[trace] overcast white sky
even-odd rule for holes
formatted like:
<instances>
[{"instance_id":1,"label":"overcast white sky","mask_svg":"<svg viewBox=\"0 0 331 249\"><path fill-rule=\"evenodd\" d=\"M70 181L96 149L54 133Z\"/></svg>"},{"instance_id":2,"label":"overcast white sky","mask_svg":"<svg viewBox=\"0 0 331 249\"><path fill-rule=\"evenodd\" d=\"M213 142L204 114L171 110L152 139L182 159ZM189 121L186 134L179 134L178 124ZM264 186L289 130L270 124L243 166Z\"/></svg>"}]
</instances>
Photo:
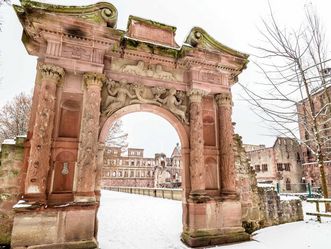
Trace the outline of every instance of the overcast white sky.
<instances>
[{"instance_id":1,"label":"overcast white sky","mask_svg":"<svg viewBox=\"0 0 331 249\"><path fill-rule=\"evenodd\" d=\"M181 45L192 27L199 26L203 28L218 41L232 48L249 54L253 52L251 45L259 45L261 37L258 33L257 28L261 23L261 18L268 16L268 0L203 0L135 0L112 0L110 1L118 10L118 29L125 29L129 15L134 15L172 25L177 27L176 42ZM2 79L0 86L0 107L20 91L30 92L34 84L36 58L28 55L21 42L22 28L11 6L3 5L0 9L0 16L3 23L0 35L0 48L1 54L0 75ZM124 129L129 132L129 145L133 147L145 147L147 156L152 156L155 152L164 151L169 155L179 139L173 127L166 121L152 114L148 115L144 113L135 113L123 117ZM272 145L275 137L267 136L271 133L252 111L246 102L240 100L240 86L236 84L233 88L234 102L234 109L233 120L236 124L236 132L242 136L245 143L263 144ZM322 22L325 26L328 41L330 41L331 32L327 25L331 24L331 0L325 0L269 0L272 6L277 19L289 28L296 28L304 16L304 4L312 3L317 10ZM239 81L245 83L253 83L260 77L250 62L247 69L241 74ZM49 0L45 2L49 3L75 5L80 4L89 4L97 2L92 0ZM17 0L11 2L18 4Z\"/></svg>"}]
</instances>

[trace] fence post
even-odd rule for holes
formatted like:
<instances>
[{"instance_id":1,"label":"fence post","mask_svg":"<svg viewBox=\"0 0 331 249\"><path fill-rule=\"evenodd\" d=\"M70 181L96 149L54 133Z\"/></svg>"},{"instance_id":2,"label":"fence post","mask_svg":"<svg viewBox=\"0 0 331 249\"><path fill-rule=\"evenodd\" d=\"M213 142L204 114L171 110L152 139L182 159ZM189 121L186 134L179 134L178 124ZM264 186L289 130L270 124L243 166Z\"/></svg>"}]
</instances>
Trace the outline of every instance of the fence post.
<instances>
[{"instance_id":1,"label":"fence post","mask_svg":"<svg viewBox=\"0 0 331 249\"><path fill-rule=\"evenodd\" d=\"M309 183L307 183L308 197L309 198L311 198L312 197L311 184Z\"/></svg>"}]
</instances>

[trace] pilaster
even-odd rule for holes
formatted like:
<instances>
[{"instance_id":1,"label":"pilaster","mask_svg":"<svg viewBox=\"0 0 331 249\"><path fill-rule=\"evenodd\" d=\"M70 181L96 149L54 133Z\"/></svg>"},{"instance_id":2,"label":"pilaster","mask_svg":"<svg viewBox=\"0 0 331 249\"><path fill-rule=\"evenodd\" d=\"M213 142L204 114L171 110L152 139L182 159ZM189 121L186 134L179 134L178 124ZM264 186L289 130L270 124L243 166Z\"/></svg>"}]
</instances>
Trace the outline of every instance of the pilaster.
<instances>
[{"instance_id":1,"label":"pilaster","mask_svg":"<svg viewBox=\"0 0 331 249\"><path fill-rule=\"evenodd\" d=\"M103 74L86 72L83 76L85 87L83 110L83 116L81 121L80 142L78 152L77 174L76 181L76 192L74 198L75 202L96 202L95 192L95 188L97 169L97 161L96 161L98 150L98 138L101 95L100 94L102 85L106 80L106 76Z\"/></svg>"},{"instance_id":2,"label":"pilaster","mask_svg":"<svg viewBox=\"0 0 331 249\"><path fill-rule=\"evenodd\" d=\"M235 179L236 179L235 174L234 154L233 147L233 129L231 116L232 114L232 100L230 92L224 92L216 95L216 101L218 105L219 127L219 143L220 159L221 181L221 188L222 198L229 199L236 199L237 197Z\"/></svg>"},{"instance_id":3,"label":"pilaster","mask_svg":"<svg viewBox=\"0 0 331 249\"><path fill-rule=\"evenodd\" d=\"M191 146L190 155L190 162L191 184L191 188L190 197L192 200L199 199L206 199L205 184L204 156L203 126L202 109L202 100L203 96L207 95L207 92L199 89L191 89L188 94L190 101L190 148Z\"/></svg>"},{"instance_id":4,"label":"pilaster","mask_svg":"<svg viewBox=\"0 0 331 249\"><path fill-rule=\"evenodd\" d=\"M60 84L61 80L64 76L64 69L55 65L47 64L41 64L38 69L42 77L40 95L38 99L37 111L35 115L35 123L33 129L33 134L30 141L31 145L30 153L29 157L27 175L25 183L25 197L27 198L36 200L41 202L45 202L46 196L47 177L50 166L50 154L52 137L52 133L54 125L55 103L57 87Z\"/></svg>"}]
</instances>

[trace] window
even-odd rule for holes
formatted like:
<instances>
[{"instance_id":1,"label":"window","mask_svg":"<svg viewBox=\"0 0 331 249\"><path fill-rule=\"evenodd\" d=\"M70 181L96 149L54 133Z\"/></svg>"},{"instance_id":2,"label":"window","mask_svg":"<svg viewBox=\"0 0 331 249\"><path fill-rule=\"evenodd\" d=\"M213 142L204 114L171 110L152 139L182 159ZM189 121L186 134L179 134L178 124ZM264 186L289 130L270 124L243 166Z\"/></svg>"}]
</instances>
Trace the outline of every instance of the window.
<instances>
[{"instance_id":1,"label":"window","mask_svg":"<svg viewBox=\"0 0 331 249\"><path fill-rule=\"evenodd\" d=\"M262 164L262 170L263 172L268 171L268 167L267 164Z\"/></svg>"},{"instance_id":2,"label":"window","mask_svg":"<svg viewBox=\"0 0 331 249\"><path fill-rule=\"evenodd\" d=\"M260 172L260 165L255 165L255 170L256 172Z\"/></svg>"},{"instance_id":3,"label":"window","mask_svg":"<svg viewBox=\"0 0 331 249\"><path fill-rule=\"evenodd\" d=\"M135 165L133 160L132 162L131 160L131 166L134 166Z\"/></svg>"},{"instance_id":4,"label":"window","mask_svg":"<svg viewBox=\"0 0 331 249\"><path fill-rule=\"evenodd\" d=\"M277 171L283 171L283 164L281 163L277 163Z\"/></svg>"},{"instance_id":5,"label":"window","mask_svg":"<svg viewBox=\"0 0 331 249\"><path fill-rule=\"evenodd\" d=\"M301 161L300 154L301 153L297 152L297 162L300 162Z\"/></svg>"},{"instance_id":6,"label":"window","mask_svg":"<svg viewBox=\"0 0 331 249\"><path fill-rule=\"evenodd\" d=\"M288 163L284 163L284 167L285 171L290 171L290 164Z\"/></svg>"},{"instance_id":7,"label":"window","mask_svg":"<svg viewBox=\"0 0 331 249\"><path fill-rule=\"evenodd\" d=\"M114 177L116 177L116 172L114 170L112 173L113 178Z\"/></svg>"},{"instance_id":8,"label":"window","mask_svg":"<svg viewBox=\"0 0 331 249\"><path fill-rule=\"evenodd\" d=\"M291 182L289 178L287 178L286 181L286 190L291 190Z\"/></svg>"},{"instance_id":9,"label":"window","mask_svg":"<svg viewBox=\"0 0 331 249\"><path fill-rule=\"evenodd\" d=\"M134 177L134 171L130 171L130 177Z\"/></svg>"}]
</instances>

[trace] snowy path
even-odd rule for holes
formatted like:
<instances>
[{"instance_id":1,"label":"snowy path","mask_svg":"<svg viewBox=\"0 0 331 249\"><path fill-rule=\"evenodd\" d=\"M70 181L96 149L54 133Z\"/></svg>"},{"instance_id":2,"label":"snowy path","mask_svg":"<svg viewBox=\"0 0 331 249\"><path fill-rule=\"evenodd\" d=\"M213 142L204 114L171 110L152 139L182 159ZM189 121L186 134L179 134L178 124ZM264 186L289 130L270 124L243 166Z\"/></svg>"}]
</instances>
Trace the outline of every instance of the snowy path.
<instances>
[{"instance_id":1,"label":"snowy path","mask_svg":"<svg viewBox=\"0 0 331 249\"><path fill-rule=\"evenodd\" d=\"M101 206L99 212L99 241L101 249L188 249L180 240L180 235L182 227L181 216L182 211L181 202L138 195L114 192L103 190L102 195ZM331 248L330 244L331 236L331 220L327 221L322 219L321 225L313 220L309 220L266 228L255 232L252 241L242 243L223 246L212 248L229 249L311 249L326 249Z\"/></svg>"}]
</instances>

